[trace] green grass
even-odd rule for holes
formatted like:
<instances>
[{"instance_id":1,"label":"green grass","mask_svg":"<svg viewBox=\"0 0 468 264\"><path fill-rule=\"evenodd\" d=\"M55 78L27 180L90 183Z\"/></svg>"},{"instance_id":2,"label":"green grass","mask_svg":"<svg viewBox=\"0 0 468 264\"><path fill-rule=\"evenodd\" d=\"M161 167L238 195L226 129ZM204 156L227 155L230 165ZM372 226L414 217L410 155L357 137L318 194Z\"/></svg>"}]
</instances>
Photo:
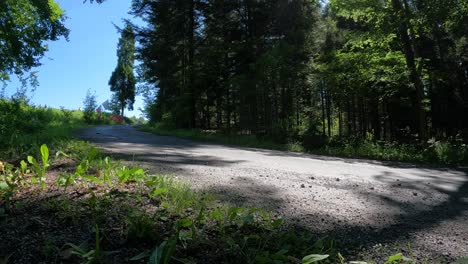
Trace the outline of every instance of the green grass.
<instances>
[{"instance_id":1,"label":"green grass","mask_svg":"<svg viewBox=\"0 0 468 264\"><path fill-rule=\"evenodd\" d=\"M81 111L74 111L32 106L20 101L13 101L0 99L0 159L17 159L28 154L32 154L37 150L39 146L45 143L53 147L62 140L70 138L72 130L88 126L83 122L83 115Z\"/></svg>"},{"instance_id":2,"label":"green grass","mask_svg":"<svg viewBox=\"0 0 468 264\"><path fill-rule=\"evenodd\" d=\"M353 158L361 158L386 161L394 161L446 165L464 165L468 164L468 146L462 144L438 141L434 141L424 146L417 145L377 142L370 140L364 140L356 142L352 142L348 140L333 141L325 142L322 147L309 148L300 142L291 142L286 144L282 144L269 140L263 140L253 135L224 134L211 131L175 129L169 129L159 125L153 126L143 125L139 128L144 131L167 136L173 136L200 141L211 142L239 146L298 152L338 157Z\"/></svg>"}]
</instances>

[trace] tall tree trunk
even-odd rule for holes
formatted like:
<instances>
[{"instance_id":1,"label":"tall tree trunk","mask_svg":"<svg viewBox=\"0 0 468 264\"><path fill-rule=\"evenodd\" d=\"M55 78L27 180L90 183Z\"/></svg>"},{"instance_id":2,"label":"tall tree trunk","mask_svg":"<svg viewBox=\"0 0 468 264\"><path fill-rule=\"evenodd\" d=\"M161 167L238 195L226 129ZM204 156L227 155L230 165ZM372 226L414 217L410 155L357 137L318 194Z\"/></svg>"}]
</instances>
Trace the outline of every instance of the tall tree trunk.
<instances>
[{"instance_id":1,"label":"tall tree trunk","mask_svg":"<svg viewBox=\"0 0 468 264\"><path fill-rule=\"evenodd\" d=\"M196 127L196 115L197 117L196 108L196 96L195 87L194 80L195 82L194 69L194 62L195 44L194 40L195 28L195 0L190 0L189 9L189 51L188 58L189 76L190 108L190 125L189 123L190 128Z\"/></svg>"},{"instance_id":2,"label":"tall tree trunk","mask_svg":"<svg viewBox=\"0 0 468 264\"><path fill-rule=\"evenodd\" d=\"M414 44L414 36L410 35L413 30L410 23L409 13L407 0L402 0L403 4L400 0L392 0L392 5L396 13L395 15L398 20L399 27L398 30L402 44L407 66L409 73L410 79L415 88L416 92L415 104L417 113L417 123L419 138L422 143L427 139L426 116L423 104L424 96L424 89L422 81L416 65L416 60Z\"/></svg>"},{"instance_id":3,"label":"tall tree trunk","mask_svg":"<svg viewBox=\"0 0 468 264\"><path fill-rule=\"evenodd\" d=\"M328 133L328 137L331 137L331 132L332 120L332 116L331 118L332 112L331 97L329 92L327 91L326 97L327 111L327 115Z\"/></svg>"},{"instance_id":4,"label":"tall tree trunk","mask_svg":"<svg viewBox=\"0 0 468 264\"><path fill-rule=\"evenodd\" d=\"M343 132L342 129L343 129L342 124L342 111L340 105L338 108L338 122L339 128L338 126L339 131L338 133L339 137L342 137Z\"/></svg>"},{"instance_id":5,"label":"tall tree trunk","mask_svg":"<svg viewBox=\"0 0 468 264\"><path fill-rule=\"evenodd\" d=\"M347 108L346 112L346 116L347 132L347 136L350 137L351 135L352 130L351 121L351 113L350 100L348 97L346 108Z\"/></svg>"},{"instance_id":6,"label":"tall tree trunk","mask_svg":"<svg viewBox=\"0 0 468 264\"><path fill-rule=\"evenodd\" d=\"M322 89L320 94L321 100L322 119L322 133L324 137L326 134L326 119L325 106L325 102L323 86L323 81L322 83Z\"/></svg>"}]
</instances>

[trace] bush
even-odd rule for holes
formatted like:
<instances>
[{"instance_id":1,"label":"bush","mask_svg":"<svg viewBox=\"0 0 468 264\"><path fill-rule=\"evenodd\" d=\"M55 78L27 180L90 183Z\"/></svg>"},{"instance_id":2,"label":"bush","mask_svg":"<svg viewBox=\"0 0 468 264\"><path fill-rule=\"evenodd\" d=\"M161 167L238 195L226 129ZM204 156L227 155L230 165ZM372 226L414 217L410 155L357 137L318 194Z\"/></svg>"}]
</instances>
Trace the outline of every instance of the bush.
<instances>
[{"instance_id":1,"label":"bush","mask_svg":"<svg viewBox=\"0 0 468 264\"><path fill-rule=\"evenodd\" d=\"M451 142L434 141L434 140L430 142L430 146L425 150L425 154L432 160L445 164L453 164L468 163L468 148L465 144L449 143Z\"/></svg>"},{"instance_id":2,"label":"bush","mask_svg":"<svg viewBox=\"0 0 468 264\"><path fill-rule=\"evenodd\" d=\"M0 99L0 157L7 159L29 154L42 143L50 143L53 141L59 140L69 135L71 129L83 126L81 111L60 110L51 108L34 106L29 105L23 100L12 100Z\"/></svg>"}]
</instances>

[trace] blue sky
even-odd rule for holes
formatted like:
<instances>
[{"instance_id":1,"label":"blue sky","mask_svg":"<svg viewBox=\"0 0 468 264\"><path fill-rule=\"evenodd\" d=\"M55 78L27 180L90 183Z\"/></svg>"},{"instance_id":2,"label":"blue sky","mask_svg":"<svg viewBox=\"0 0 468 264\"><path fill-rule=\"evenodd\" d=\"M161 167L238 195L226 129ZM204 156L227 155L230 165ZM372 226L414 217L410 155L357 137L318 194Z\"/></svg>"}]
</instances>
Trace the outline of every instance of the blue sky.
<instances>
[{"instance_id":1,"label":"blue sky","mask_svg":"<svg viewBox=\"0 0 468 264\"><path fill-rule=\"evenodd\" d=\"M133 18L127 14L131 4L131 0L119 0L107 1L100 5L85 3L81 0L57 0L61 7L65 10L68 18L65 25L71 30L68 43L65 39L49 43L49 50L41 61L43 65L37 68L40 85L32 95L32 103L54 107L63 106L70 109L76 109L82 107L82 103L88 89L96 92L99 104L112 96L108 84L109 77L117 64L116 49L119 36L112 22L119 26L123 25L122 18ZM6 88L7 95L14 93L19 85L17 80L13 78ZM135 111L131 112L126 111L126 115L130 116L142 114L138 109L144 106L139 96L135 105Z\"/></svg>"}]
</instances>

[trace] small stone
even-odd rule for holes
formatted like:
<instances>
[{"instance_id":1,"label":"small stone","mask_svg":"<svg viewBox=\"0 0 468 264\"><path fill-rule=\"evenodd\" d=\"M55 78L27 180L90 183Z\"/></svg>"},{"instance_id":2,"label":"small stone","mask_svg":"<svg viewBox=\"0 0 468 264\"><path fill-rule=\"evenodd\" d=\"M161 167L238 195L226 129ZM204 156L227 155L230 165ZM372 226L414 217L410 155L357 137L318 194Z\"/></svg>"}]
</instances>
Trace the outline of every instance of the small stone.
<instances>
[{"instance_id":1,"label":"small stone","mask_svg":"<svg viewBox=\"0 0 468 264\"><path fill-rule=\"evenodd\" d=\"M303 184L301 184L301 188L305 188L305 185Z\"/></svg>"},{"instance_id":2,"label":"small stone","mask_svg":"<svg viewBox=\"0 0 468 264\"><path fill-rule=\"evenodd\" d=\"M340 179L338 178L336 178L336 181L340 181Z\"/></svg>"},{"instance_id":3,"label":"small stone","mask_svg":"<svg viewBox=\"0 0 468 264\"><path fill-rule=\"evenodd\" d=\"M315 177L310 177L311 180L315 180Z\"/></svg>"},{"instance_id":4,"label":"small stone","mask_svg":"<svg viewBox=\"0 0 468 264\"><path fill-rule=\"evenodd\" d=\"M417 192L413 192L413 195L416 196L419 194Z\"/></svg>"},{"instance_id":5,"label":"small stone","mask_svg":"<svg viewBox=\"0 0 468 264\"><path fill-rule=\"evenodd\" d=\"M374 187L370 187L370 190L375 190L375 188Z\"/></svg>"}]
</instances>

